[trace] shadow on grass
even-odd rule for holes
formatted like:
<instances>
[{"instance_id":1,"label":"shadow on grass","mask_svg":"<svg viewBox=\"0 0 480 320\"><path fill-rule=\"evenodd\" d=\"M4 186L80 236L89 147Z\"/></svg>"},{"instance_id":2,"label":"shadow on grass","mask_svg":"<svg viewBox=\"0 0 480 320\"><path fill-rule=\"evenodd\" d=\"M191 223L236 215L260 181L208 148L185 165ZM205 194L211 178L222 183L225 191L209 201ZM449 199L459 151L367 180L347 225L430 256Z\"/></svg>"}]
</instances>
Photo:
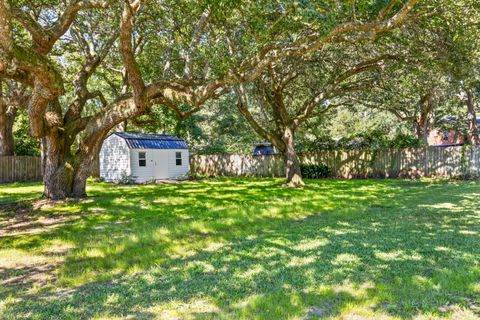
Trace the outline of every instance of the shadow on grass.
<instances>
[{"instance_id":1,"label":"shadow on grass","mask_svg":"<svg viewBox=\"0 0 480 320\"><path fill-rule=\"evenodd\" d=\"M308 318L344 316L351 313L373 318L390 315L409 319L420 314L439 316L460 312L472 317L477 315L480 302L480 241L480 216L477 203L480 187L477 183L416 182L396 180L380 181L309 181L308 188L297 190L280 188L276 180L221 179L173 185L130 187L93 186L90 191L94 197L78 203L68 203L44 210L41 214L50 217L75 217L61 225L34 233L6 235L0 238L0 248L35 257L48 264L50 256L54 258L52 278L42 283L28 275L29 263L0 266L4 288L0 290L0 299L4 299L4 318L34 315L42 319L52 316L82 318L97 316L132 316L138 318L168 317L273 319L304 316ZM22 285L8 280L19 274L25 277Z\"/></svg>"}]
</instances>

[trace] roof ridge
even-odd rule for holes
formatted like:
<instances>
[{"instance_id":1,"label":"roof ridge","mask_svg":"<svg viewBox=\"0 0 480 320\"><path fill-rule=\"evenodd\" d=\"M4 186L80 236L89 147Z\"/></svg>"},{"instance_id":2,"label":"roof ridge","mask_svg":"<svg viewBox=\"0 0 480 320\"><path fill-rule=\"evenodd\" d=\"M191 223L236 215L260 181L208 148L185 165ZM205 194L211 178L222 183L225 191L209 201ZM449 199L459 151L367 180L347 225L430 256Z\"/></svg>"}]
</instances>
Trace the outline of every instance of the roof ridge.
<instances>
[{"instance_id":1,"label":"roof ridge","mask_svg":"<svg viewBox=\"0 0 480 320\"><path fill-rule=\"evenodd\" d=\"M129 132L115 132L112 134L115 134L125 139L149 140L160 140L161 137L164 140L181 141L185 140L175 135L169 134L151 134L147 133Z\"/></svg>"}]
</instances>

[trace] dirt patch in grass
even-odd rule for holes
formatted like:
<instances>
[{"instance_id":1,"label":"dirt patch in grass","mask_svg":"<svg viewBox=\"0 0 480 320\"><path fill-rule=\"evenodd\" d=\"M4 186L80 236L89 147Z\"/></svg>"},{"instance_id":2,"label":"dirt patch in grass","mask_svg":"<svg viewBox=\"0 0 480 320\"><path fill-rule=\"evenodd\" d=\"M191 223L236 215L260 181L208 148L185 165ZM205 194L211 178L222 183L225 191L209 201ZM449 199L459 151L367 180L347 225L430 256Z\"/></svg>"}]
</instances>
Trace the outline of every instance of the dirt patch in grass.
<instances>
[{"instance_id":1,"label":"dirt patch in grass","mask_svg":"<svg viewBox=\"0 0 480 320\"><path fill-rule=\"evenodd\" d=\"M29 199L0 204L0 237L24 235L33 235L47 232L64 225L68 222L76 220L85 215L95 213L88 211L84 211L72 213L61 213L49 214L41 210L54 208L59 205L67 203L78 203L85 199L70 198L65 200L57 201L46 199Z\"/></svg>"},{"instance_id":2,"label":"dirt patch in grass","mask_svg":"<svg viewBox=\"0 0 480 320\"><path fill-rule=\"evenodd\" d=\"M35 286L44 286L49 282L55 279L54 270L56 269L56 265L47 263L31 266L20 266L12 269L8 269L0 268L0 274L2 274L0 281L0 285L8 287L16 287L16 289L24 290L30 287Z\"/></svg>"},{"instance_id":3,"label":"dirt patch in grass","mask_svg":"<svg viewBox=\"0 0 480 320\"><path fill-rule=\"evenodd\" d=\"M0 297L14 294L19 297L22 296L34 294L46 288L56 281L58 268L64 260L68 252L68 248L59 248L52 253L46 251L45 254L27 255L22 251L15 250L3 253L7 255L0 263Z\"/></svg>"},{"instance_id":4,"label":"dirt patch in grass","mask_svg":"<svg viewBox=\"0 0 480 320\"><path fill-rule=\"evenodd\" d=\"M0 260L0 298L11 295L15 295L19 297L37 294L53 285L57 279L58 269L64 262L69 252L73 247L68 244L52 243L49 247L36 254L25 254L24 250L7 249L2 252L4 258Z\"/></svg>"},{"instance_id":5,"label":"dirt patch in grass","mask_svg":"<svg viewBox=\"0 0 480 320\"><path fill-rule=\"evenodd\" d=\"M37 234L44 233L65 224L65 223L69 221L74 220L74 218L65 216L53 217L43 217L24 215L17 215L3 222L0 222L0 237Z\"/></svg>"},{"instance_id":6,"label":"dirt patch in grass","mask_svg":"<svg viewBox=\"0 0 480 320\"><path fill-rule=\"evenodd\" d=\"M6 203L0 203L0 217L3 216L5 217L19 215L25 215L32 212L32 205L33 199L29 199L25 200Z\"/></svg>"}]
</instances>

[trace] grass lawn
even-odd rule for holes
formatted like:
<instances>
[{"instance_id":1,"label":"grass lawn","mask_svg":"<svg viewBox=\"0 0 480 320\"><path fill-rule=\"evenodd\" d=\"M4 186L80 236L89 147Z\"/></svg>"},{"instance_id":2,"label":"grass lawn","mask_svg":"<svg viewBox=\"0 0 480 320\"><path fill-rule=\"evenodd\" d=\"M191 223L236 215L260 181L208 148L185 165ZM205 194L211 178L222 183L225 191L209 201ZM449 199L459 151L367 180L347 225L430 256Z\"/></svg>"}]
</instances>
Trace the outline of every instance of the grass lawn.
<instances>
[{"instance_id":1,"label":"grass lawn","mask_svg":"<svg viewBox=\"0 0 480 320\"><path fill-rule=\"evenodd\" d=\"M480 312L480 182L377 180L338 181L334 180L307 181L309 185L302 190L285 189L280 186L281 181L272 179L220 179L176 184L133 186L116 186L90 183L88 191L91 198L57 204L32 200L40 195L42 187L38 184L0 185L0 319L38 319L151 319L313 319L317 318L386 319L429 319L434 318L479 319Z\"/></svg>"}]
</instances>

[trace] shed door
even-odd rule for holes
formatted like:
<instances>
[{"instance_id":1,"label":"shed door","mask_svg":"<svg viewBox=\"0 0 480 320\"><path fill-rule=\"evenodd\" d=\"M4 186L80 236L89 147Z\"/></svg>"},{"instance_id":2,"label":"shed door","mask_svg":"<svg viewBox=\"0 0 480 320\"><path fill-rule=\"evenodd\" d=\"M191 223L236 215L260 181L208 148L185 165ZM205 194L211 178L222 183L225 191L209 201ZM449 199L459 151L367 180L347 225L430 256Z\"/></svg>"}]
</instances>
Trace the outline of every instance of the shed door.
<instances>
[{"instance_id":1,"label":"shed door","mask_svg":"<svg viewBox=\"0 0 480 320\"><path fill-rule=\"evenodd\" d=\"M165 152L165 150L153 150L153 155L152 159L153 165L154 178L157 179L167 179L168 177L168 153Z\"/></svg>"}]
</instances>

